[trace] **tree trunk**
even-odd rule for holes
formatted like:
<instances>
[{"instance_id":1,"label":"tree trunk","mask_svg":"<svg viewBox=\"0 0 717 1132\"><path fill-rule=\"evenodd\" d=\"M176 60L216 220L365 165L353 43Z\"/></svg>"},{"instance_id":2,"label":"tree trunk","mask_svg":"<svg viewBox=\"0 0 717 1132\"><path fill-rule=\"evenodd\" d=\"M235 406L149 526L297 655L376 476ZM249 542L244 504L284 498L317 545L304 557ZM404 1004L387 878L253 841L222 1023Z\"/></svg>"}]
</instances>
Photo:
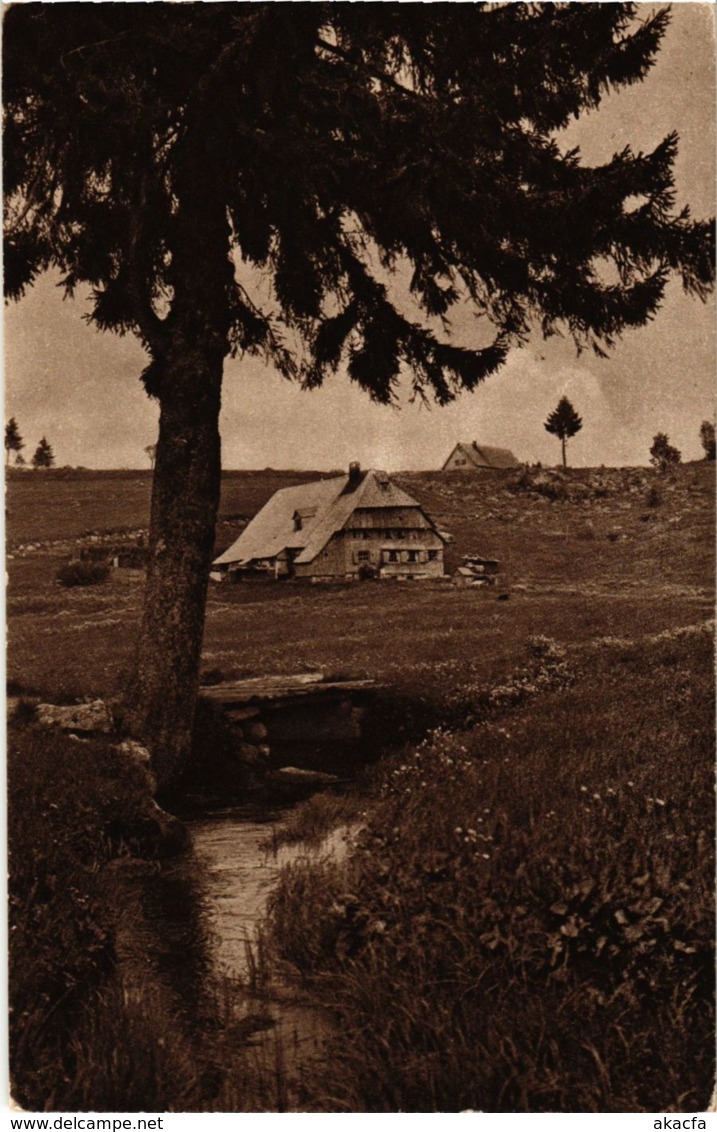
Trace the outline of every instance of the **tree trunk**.
<instances>
[{"instance_id":1,"label":"tree trunk","mask_svg":"<svg viewBox=\"0 0 717 1132\"><path fill-rule=\"evenodd\" d=\"M124 722L130 732L147 744L160 786L178 778L189 759L198 685L209 571L212 562L221 473L219 419L223 362L229 350L228 294L233 286L233 267L229 257L230 233L225 210L201 162L201 144L189 156L185 179L178 190L180 202L175 224L172 254L174 295L171 310L165 322L166 336L155 352L161 412L153 478L149 547L143 617L131 672L126 688Z\"/></svg>"},{"instance_id":2,"label":"tree trunk","mask_svg":"<svg viewBox=\"0 0 717 1132\"><path fill-rule=\"evenodd\" d=\"M568 467L567 466L566 453L566 438L561 436L562 454L562 463L564 468Z\"/></svg>"},{"instance_id":3,"label":"tree trunk","mask_svg":"<svg viewBox=\"0 0 717 1132\"><path fill-rule=\"evenodd\" d=\"M152 495L149 550L143 615L132 671L126 691L124 723L130 731L148 745L159 784L164 784L180 773L189 757L199 674L209 570L212 562L221 477L220 442L218 427L223 357L204 357L192 342L175 340L167 358L165 379L171 393L162 399Z\"/></svg>"}]
</instances>

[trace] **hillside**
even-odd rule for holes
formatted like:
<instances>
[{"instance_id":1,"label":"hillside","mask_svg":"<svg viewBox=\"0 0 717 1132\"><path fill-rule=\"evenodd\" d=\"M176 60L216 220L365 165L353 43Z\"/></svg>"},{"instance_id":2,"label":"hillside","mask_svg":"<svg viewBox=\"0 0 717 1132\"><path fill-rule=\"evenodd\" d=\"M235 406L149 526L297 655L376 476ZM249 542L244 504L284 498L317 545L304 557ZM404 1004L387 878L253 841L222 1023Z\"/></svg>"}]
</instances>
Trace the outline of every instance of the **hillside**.
<instances>
[{"instance_id":1,"label":"hillside","mask_svg":"<svg viewBox=\"0 0 717 1132\"><path fill-rule=\"evenodd\" d=\"M406 490L418 497L440 526L455 538L447 556L448 569L454 567L460 555L474 552L500 559L505 580L536 585L594 584L599 587L653 584L660 587L710 584L714 569L715 464L702 462L680 466L674 480L648 468L543 470L529 473L504 471L485 476L462 473L409 473L395 477Z\"/></svg>"},{"instance_id":2,"label":"hillside","mask_svg":"<svg viewBox=\"0 0 717 1132\"><path fill-rule=\"evenodd\" d=\"M35 472L9 470L7 477L6 538L9 551L25 545L72 539L93 533L128 532L146 529L149 522L152 476L150 470L102 471L60 468ZM235 527L237 518L249 518L258 511L276 490L308 481L330 473L280 471L266 470L261 471L223 472L219 520Z\"/></svg>"},{"instance_id":3,"label":"hillside","mask_svg":"<svg viewBox=\"0 0 717 1132\"><path fill-rule=\"evenodd\" d=\"M224 584L210 590L204 650L205 668L227 676L320 670L372 677L419 700L440 698L452 688L508 670L531 633L546 633L576 644L607 635L635 636L697 622L713 613L714 466L703 463L681 467L673 481L647 469L572 471L565 477L542 472L536 485L511 472L486 479L455 473L411 473L396 477L453 537L446 556L451 570L463 554L478 551L501 560L498 591L461 590L444 583L312 586L298 583ZM82 533L146 525L149 473L27 474L9 478L8 675L18 686L66 696L115 693L129 654L141 608L142 578L138 572L118 570L102 585L66 591L55 583L57 568ZM249 518L275 489L311 477L311 473L250 472L225 475L219 538L226 545L236 534L239 515ZM511 600L496 603L499 592Z\"/></svg>"}]
</instances>

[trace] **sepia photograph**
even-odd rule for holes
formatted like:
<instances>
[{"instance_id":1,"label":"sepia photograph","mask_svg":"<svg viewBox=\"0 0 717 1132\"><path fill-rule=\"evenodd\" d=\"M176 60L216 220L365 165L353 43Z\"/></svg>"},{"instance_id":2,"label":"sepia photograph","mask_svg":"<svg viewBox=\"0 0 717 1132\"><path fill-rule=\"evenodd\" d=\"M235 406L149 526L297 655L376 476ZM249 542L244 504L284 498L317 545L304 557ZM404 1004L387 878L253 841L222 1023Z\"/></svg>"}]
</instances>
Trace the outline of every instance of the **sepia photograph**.
<instances>
[{"instance_id":1,"label":"sepia photograph","mask_svg":"<svg viewBox=\"0 0 717 1132\"><path fill-rule=\"evenodd\" d=\"M712 3L530 2L118 2L4 3L2 24L7 790L8 1108L19 1114L154 1114L116 1127L164 1129L158 1114L663 1114L661 1127L706 1128L715 1100L715 8ZM106 1128L52 1121L11 1127Z\"/></svg>"}]
</instances>

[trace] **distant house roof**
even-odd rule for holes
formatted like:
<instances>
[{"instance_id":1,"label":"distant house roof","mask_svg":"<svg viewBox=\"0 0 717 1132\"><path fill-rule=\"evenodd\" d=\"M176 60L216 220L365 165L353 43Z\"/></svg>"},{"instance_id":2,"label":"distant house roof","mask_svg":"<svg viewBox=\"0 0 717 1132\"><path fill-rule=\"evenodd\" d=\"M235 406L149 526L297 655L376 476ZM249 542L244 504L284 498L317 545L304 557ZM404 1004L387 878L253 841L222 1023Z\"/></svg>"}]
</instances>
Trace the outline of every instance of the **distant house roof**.
<instances>
[{"instance_id":1,"label":"distant house roof","mask_svg":"<svg viewBox=\"0 0 717 1132\"><path fill-rule=\"evenodd\" d=\"M287 548L298 551L295 561L299 564L310 563L321 552L335 532L343 528L356 508L381 508L420 507L417 501L397 486L382 472L366 471L278 490L251 521L236 541L216 559L214 565L243 564L253 560L274 558ZM297 515L302 519L300 526L294 521Z\"/></svg>"},{"instance_id":2,"label":"distant house roof","mask_svg":"<svg viewBox=\"0 0 717 1132\"><path fill-rule=\"evenodd\" d=\"M513 453L507 449L484 445L480 445L475 441L471 443L458 443L451 452L443 467L445 469L456 456L462 457L468 466L498 469L519 467L520 463Z\"/></svg>"}]
</instances>

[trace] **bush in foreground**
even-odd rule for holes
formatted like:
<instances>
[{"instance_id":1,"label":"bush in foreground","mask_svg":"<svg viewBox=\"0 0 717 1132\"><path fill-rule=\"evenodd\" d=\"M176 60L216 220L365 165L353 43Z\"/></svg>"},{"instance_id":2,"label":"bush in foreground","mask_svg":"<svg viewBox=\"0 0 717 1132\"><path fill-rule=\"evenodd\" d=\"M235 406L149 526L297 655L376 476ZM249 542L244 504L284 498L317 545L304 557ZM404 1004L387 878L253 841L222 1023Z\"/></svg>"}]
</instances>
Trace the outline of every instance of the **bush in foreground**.
<instances>
[{"instance_id":1,"label":"bush in foreground","mask_svg":"<svg viewBox=\"0 0 717 1132\"><path fill-rule=\"evenodd\" d=\"M330 1111L681 1111L705 1107L713 1083L713 824L712 649L709 634L663 635L649 644L607 643L596 646L578 683L523 702L466 733L440 734L401 759L390 760L355 853L342 865L290 869L274 899L269 928L282 957L308 976L336 1013L341 1048L314 1087L315 1106Z\"/></svg>"}]
</instances>

